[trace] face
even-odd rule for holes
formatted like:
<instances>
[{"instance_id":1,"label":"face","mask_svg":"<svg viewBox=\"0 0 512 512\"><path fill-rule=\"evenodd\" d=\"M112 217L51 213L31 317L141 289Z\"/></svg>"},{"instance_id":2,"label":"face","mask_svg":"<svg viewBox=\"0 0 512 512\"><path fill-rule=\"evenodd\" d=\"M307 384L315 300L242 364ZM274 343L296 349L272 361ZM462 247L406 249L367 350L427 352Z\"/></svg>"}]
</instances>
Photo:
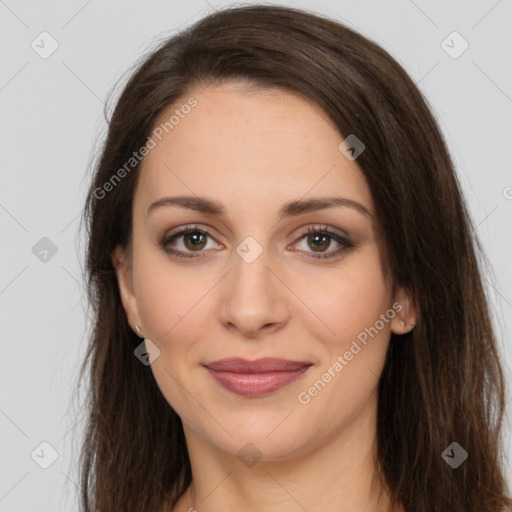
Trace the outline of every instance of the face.
<instances>
[{"instance_id":1,"label":"face","mask_svg":"<svg viewBox=\"0 0 512 512\"><path fill-rule=\"evenodd\" d=\"M338 149L343 138L320 110L294 94L275 89L248 91L235 82L194 92L176 102L158 122L167 120L192 96L198 104L155 143L145 158L133 203L133 253L116 250L114 256L123 304L131 326L140 325L142 334L160 351L150 367L165 398L182 419L188 443L194 436L222 453L236 455L245 444L252 443L264 459L277 460L305 453L332 436L341 435L360 419L375 411L378 379L384 362L391 331L405 333L400 321L414 321L407 295L400 289L393 295L384 279L373 200L361 169ZM262 358L277 358L301 363L294 370L252 374L214 371L204 365L234 356L252 361ZM328 206L312 199L345 198ZM209 210L201 199L212 201L219 210ZM187 195L193 200L168 200Z\"/></svg>"}]
</instances>

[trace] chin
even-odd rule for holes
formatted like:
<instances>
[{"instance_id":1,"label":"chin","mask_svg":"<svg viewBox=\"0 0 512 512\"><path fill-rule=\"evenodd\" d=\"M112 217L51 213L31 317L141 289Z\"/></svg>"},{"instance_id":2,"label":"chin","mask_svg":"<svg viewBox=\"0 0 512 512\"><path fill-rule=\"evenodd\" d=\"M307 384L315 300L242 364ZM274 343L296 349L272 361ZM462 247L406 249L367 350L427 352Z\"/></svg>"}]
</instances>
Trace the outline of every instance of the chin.
<instances>
[{"instance_id":1,"label":"chin","mask_svg":"<svg viewBox=\"0 0 512 512\"><path fill-rule=\"evenodd\" d=\"M292 409L284 414L277 415L271 412L251 413L236 415L236 421L229 423L224 423L224 427L232 434L233 438L223 437L222 449L240 458L246 456L269 461L285 460L295 454L302 452L312 445L313 438L319 438L314 434L309 435L303 420L299 421L298 415L289 413Z\"/></svg>"}]
</instances>

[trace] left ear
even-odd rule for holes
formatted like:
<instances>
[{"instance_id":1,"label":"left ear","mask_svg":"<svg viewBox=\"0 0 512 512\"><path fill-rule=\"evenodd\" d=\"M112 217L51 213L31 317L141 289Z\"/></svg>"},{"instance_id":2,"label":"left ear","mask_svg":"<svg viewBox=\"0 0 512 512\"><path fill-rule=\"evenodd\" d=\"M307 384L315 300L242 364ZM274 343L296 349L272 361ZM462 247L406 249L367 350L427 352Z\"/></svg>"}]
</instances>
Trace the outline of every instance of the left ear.
<instances>
[{"instance_id":1,"label":"left ear","mask_svg":"<svg viewBox=\"0 0 512 512\"><path fill-rule=\"evenodd\" d=\"M392 332L399 335L404 334L412 330L416 324L418 314L416 305L410 292L406 289L398 286L393 299L393 309L397 312L390 323Z\"/></svg>"}]
</instances>

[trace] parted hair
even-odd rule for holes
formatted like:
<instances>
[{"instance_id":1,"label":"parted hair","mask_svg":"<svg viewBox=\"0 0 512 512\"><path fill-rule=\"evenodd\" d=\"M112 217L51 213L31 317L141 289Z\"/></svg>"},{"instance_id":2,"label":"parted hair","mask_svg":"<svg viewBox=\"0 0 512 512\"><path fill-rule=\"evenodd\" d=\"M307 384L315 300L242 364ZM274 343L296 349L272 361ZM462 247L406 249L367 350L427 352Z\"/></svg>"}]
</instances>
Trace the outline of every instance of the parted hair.
<instances>
[{"instance_id":1,"label":"parted hair","mask_svg":"<svg viewBox=\"0 0 512 512\"><path fill-rule=\"evenodd\" d=\"M191 482L191 468L181 420L160 392L149 366L142 365L132 352L140 341L131 329L122 305L111 255L116 246L128 247L131 241L133 197L141 164L135 165L104 197L97 192L146 142L162 112L194 88L241 79L259 89L279 87L312 101L336 126L342 138L354 133L366 146L356 161L369 185L383 239L382 257L387 278L410 291L419 312L415 328L404 336L392 335L378 387L377 437L379 474L390 494L392 511L399 505L409 512L498 512L512 507L504 476L502 428L505 408L505 382L483 280L485 257L476 235L449 152L428 102L400 64L376 43L340 22L302 9L265 5L228 7L214 12L163 41L135 64L110 115L106 113L108 128L101 150L97 153L82 218L87 228L85 277L92 316L87 352L80 369L80 378L87 378L86 428L80 454L81 512L160 512L171 509ZM455 441L468 453L468 459L453 469L441 455Z\"/></svg>"}]
</instances>

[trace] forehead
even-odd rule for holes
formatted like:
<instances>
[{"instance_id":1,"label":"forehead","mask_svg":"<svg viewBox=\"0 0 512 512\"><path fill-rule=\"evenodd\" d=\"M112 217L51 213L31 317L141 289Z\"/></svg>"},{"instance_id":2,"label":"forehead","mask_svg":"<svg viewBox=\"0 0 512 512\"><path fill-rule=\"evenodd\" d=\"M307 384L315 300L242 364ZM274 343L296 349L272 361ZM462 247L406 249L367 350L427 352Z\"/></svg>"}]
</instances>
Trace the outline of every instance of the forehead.
<instances>
[{"instance_id":1,"label":"forehead","mask_svg":"<svg viewBox=\"0 0 512 512\"><path fill-rule=\"evenodd\" d=\"M302 198L308 195L343 195L362 203L373 213L372 199L364 176L356 162L348 160L338 148L343 138L325 113L316 105L293 93L280 89L249 90L242 84L234 82L202 90L196 89L176 101L159 118L152 129L160 127L160 138L152 137L155 144L144 159L139 185L143 202L152 201L165 194L187 194L208 195L241 206L254 207L263 199L267 207L275 202L276 208L284 202ZM194 108L183 108L191 103L190 98L196 101Z\"/></svg>"}]
</instances>

